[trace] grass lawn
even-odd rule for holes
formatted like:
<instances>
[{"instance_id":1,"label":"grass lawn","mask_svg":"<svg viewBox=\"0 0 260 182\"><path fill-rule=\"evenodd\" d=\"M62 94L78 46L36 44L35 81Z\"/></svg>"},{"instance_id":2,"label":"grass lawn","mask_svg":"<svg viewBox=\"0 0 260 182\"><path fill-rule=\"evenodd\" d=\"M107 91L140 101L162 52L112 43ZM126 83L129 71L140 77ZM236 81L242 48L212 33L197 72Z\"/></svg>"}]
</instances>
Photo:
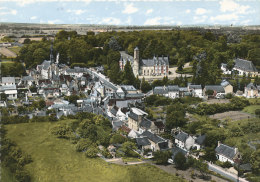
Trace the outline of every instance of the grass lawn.
<instances>
[{"instance_id":1,"label":"grass lawn","mask_svg":"<svg viewBox=\"0 0 260 182\"><path fill-rule=\"evenodd\" d=\"M183 74L192 74L193 72L192 71L192 67L187 67L189 68L184 68L183 71L180 71L176 70L176 73Z\"/></svg>"},{"instance_id":2,"label":"grass lawn","mask_svg":"<svg viewBox=\"0 0 260 182\"><path fill-rule=\"evenodd\" d=\"M8 169L1 165L1 174L0 178L1 176L0 180L4 182L17 182L13 175L12 175Z\"/></svg>"},{"instance_id":3,"label":"grass lawn","mask_svg":"<svg viewBox=\"0 0 260 182\"><path fill-rule=\"evenodd\" d=\"M246 112L247 112L247 113L255 115L255 111L256 109L260 109L260 105L251 105L246 107L241 111Z\"/></svg>"},{"instance_id":4,"label":"grass lawn","mask_svg":"<svg viewBox=\"0 0 260 182\"><path fill-rule=\"evenodd\" d=\"M143 161L137 158L128 157L124 157L122 158L123 162L140 162Z\"/></svg>"},{"instance_id":5,"label":"grass lawn","mask_svg":"<svg viewBox=\"0 0 260 182\"><path fill-rule=\"evenodd\" d=\"M105 181L123 181L125 182L138 181L142 182L147 181L184 181L174 176L169 174L155 167L148 164L144 164L131 166L122 166L107 163L101 159L90 159L85 157L83 153L76 152L74 144L67 140L57 138L50 133L51 128L58 124L56 123L43 122L45 123L27 123L6 125L7 133L7 137L16 142L21 149L32 156L33 162L27 165L26 168L30 173L34 182L47 182L51 181L64 182L83 182L88 181L92 182ZM58 121L61 122L71 122L70 120Z\"/></svg>"},{"instance_id":6,"label":"grass lawn","mask_svg":"<svg viewBox=\"0 0 260 182\"><path fill-rule=\"evenodd\" d=\"M8 49L18 55L19 55L19 52L21 48L22 47L16 46L12 47L9 47Z\"/></svg>"}]
</instances>

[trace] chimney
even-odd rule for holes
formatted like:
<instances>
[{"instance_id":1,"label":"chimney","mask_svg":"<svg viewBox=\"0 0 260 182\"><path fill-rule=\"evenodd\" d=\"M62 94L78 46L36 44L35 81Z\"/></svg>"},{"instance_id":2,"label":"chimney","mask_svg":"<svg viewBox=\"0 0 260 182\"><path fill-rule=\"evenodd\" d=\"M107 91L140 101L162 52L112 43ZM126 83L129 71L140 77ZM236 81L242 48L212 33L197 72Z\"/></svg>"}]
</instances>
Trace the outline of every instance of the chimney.
<instances>
[{"instance_id":1,"label":"chimney","mask_svg":"<svg viewBox=\"0 0 260 182\"><path fill-rule=\"evenodd\" d=\"M238 152L238 148L235 147L234 150L235 150L235 154L239 153Z\"/></svg>"},{"instance_id":2,"label":"chimney","mask_svg":"<svg viewBox=\"0 0 260 182\"><path fill-rule=\"evenodd\" d=\"M218 143L218 148L220 146L221 142L219 140Z\"/></svg>"}]
</instances>

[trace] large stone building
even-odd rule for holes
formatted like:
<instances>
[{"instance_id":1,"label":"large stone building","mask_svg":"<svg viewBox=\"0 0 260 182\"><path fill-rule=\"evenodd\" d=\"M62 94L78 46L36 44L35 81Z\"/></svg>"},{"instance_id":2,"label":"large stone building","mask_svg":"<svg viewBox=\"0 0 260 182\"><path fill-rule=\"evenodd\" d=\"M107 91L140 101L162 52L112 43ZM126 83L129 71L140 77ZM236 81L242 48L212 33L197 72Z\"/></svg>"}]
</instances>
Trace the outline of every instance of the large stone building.
<instances>
[{"instance_id":1,"label":"large stone building","mask_svg":"<svg viewBox=\"0 0 260 182\"><path fill-rule=\"evenodd\" d=\"M134 75L137 76L137 75L142 76L150 76L165 75L165 76L169 74L169 59L166 55L166 57L162 56L163 57L157 57L155 56L151 59L140 59L139 54L139 49L136 47L134 50L134 57L131 56L124 52L125 51L120 52L121 56L119 63L120 69L123 70L126 63L129 61L132 67Z\"/></svg>"}]
</instances>

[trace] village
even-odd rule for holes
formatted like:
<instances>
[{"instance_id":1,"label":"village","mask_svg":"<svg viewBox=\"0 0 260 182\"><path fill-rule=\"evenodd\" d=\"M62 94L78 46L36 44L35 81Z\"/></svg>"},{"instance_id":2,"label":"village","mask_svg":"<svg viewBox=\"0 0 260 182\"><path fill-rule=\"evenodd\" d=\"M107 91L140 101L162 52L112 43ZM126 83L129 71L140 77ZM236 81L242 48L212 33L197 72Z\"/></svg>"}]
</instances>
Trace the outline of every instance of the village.
<instances>
[{"instance_id":1,"label":"village","mask_svg":"<svg viewBox=\"0 0 260 182\"><path fill-rule=\"evenodd\" d=\"M2 77L0 90L1 94L1 108L12 108L9 112L10 115L28 116L29 120L35 117L51 116L56 120L66 117L75 115L81 112L88 112L103 116L110 121L114 132L120 131L124 133L123 136L135 141L137 147L134 151L145 159L152 159L155 151L171 151L171 157L166 160L170 163L174 163L177 154L181 153L186 157L191 156L197 159L202 155L200 151L204 148L205 144L206 135L195 135L184 132L179 127L171 130L171 137L165 138L162 135L166 128L166 117L156 119L149 117L144 105L145 98L152 96L161 96L172 99L188 97L200 98L204 102L215 100L216 103L225 101L228 95L250 98L256 98L260 97L260 85L249 84L241 91L233 92L233 87L227 80L223 80L220 85L205 85L204 89L201 85L196 85L188 83L187 87L182 87L177 85L157 86L153 88L148 93L143 93L132 85L117 85L113 83L105 76L103 67L95 67L89 68L83 67L78 67L70 68L68 65L59 63L59 53L55 59L51 49L50 60L45 60L35 68L26 70L27 76L17 77ZM128 60L131 64L134 74L140 78L146 75L153 77L160 75L167 77L169 74L169 63L167 57L154 57L154 61L144 60L139 60L139 49L135 48L133 58L125 53L121 53L121 58L118 62L122 71ZM217 160L223 163L228 162L233 166L240 160L240 154L237 147L233 147L223 144L219 140L215 149ZM221 69L224 74L231 74L231 71L236 71L240 76L246 75L257 76L259 73L251 61L240 59L234 59L235 64L233 70L228 70L226 64L222 64ZM117 158L116 151L121 144L117 144L107 147L113 158ZM34 106L35 101L42 103L42 107L36 109L31 112L23 108ZM237 172L233 170L225 177L231 180L236 180ZM242 177L240 181L246 181ZM187 112L185 117L189 118ZM217 170L210 169L218 173Z\"/></svg>"}]
</instances>

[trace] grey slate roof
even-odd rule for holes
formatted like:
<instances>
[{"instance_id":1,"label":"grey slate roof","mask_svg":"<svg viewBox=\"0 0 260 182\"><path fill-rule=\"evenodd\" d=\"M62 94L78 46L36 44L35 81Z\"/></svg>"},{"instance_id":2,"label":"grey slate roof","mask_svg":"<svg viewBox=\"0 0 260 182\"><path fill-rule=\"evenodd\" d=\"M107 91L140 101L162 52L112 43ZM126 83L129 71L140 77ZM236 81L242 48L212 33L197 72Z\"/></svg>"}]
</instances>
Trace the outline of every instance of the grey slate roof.
<instances>
[{"instance_id":1,"label":"grey slate roof","mask_svg":"<svg viewBox=\"0 0 260 182\"><path fill-rule=\"evenodd\" d=\"M144 117L140 123L140 127L145 127L143 128L149 129L151 127L152 123L152 121L148 120L150 119L145 118Z\"/></svg>"},{"instance_id":2,"label":"grey slate roof","mask_svg":"<svg viewBox=\"0 0 260 182\"><path fill-rule=\"evenodd\" d=\"M223 80L220 85L224 87L225 87L230 84L229 83L229 82L225 80Z\"/></svg>"},{"instance_id":3,"label":"grey slate roof","mask_svg":"<svg viewBox=\"0 0 260 182\"><path fill-rule=\"evenodd\" d=\"M128 115L128 117L129 117L134 120L137 121L138 121L138 115L131 111L130 112Z\"/></svg>"},{"instance_id":4,"label":"grey slate roof","mask_svg":"<svg viewBox=\"0 0 260 182\"><path fill-rule=\"evenodd\" d=\"M200 135L200 137L199 135L195 141L197 144L202 145L204 144L206 137L206 135Z\"/></svg>"},{"instance_id":5,"label":"grey slate roof","mask_svg":"<svg viewBox=\"0 0 260 182\"><path fill-rule=\"evenodd\" d=\"M173 147L172 150L172 157L173 161L174 159L177 153L178 155L179 151L181 153L184 155L188 154L186 153L188 152L178 147Z\"/></svg>"},{"instance_id":6,"label":"grey slate roof","mask_svg":"<svg viewBox=\"0 0 260 182\"><path fill-rule=\"evenodd\" d=\"M136 142L138 146L146 146L151 144L148 139L147 137L144 137L140 138L136 138Z\"/></svg>"},{"instance_id":7,"label":"grey slate roof","mask_svg":"<svg viewBox=\"0 0 260 182\"><path fill-rule=\"evenodd\" d=\"M154 88L153 93L155 94L159 94L159 95L163 94L167 94L168 92L167 86L165 89L163 86L158 86Z\"/></svg>"},{"instance_id":8,"label":"grey slate roof","mask_svg":"<svg viewBox=\"0 0 260 182\"><path fill-rule=\"evenodd\" d=\"M164 142L165 140L164 139L160 137L155 134L151 133L151 132L146 130L146 131L142 133L142 137L143 136L149 137L147 138L155 143Z\"/></svg>"},{"instance_id":9,"label":"grey slate roof","mask_svg":"<svg viewBox=\"0 0 260 182\"><path fill-rule=\"evenodd\" d=\"M144 67L149 67L157 65L167 65L165 66L169 65L169 61L168 57L155 57L154 55L153 59L143 59L140 61L140 65Z\"/></svg>"},{"instance_id":10,"label":"grey slate roof","mask_svg":"<svg viewBox=\"0 0 260 182\"><path fill-rule=\"evenodd\" d=\"M126 61L130 61L130 62L132 66L134 58L130 55L128 54L124 51L120 51L120 55L121 55L120 61L123 61L125 65Z\"/></svg>"},{"instance_id":11,"label":"grey slate roof","mask_svg":"<svg viewBox=\"0 0 260 182\"><path fill-rule=\"evenodd\" d=\"M2 83L15 83L15 78L13 77L2 77Z\"/></svg>"},{"instance_id":12,"label":"grey slate roof","mask_svg":"<svg viewBox=\"0 0 260 182\"><path fill-rule=\"evenodd\" d=\"M125 91L136 91L136 88L132 85L121 85L121 88Z\"/></svg>"},{"instance_id":13,"label":"grey slate roof","mask_svg":"<svg viewBox=\"0 0 260 182\"><path fill-rule=\"evenodd\" d=\"M189 85L189 89L202 89L201 85Z\"/></svg>"},{"instance_id":14,"label":"grey slate roof","mask_svg":"<svg viewBox=\"0 0 260 182\"><path fill-rule=\"evenodd\" d=\"M21 80L24 81L34 81L34 78L30 76L23 76Z\"/></svg>"},{"instance_id":15,"label":"grey slate roof","mask_svg":"<svg viewBox=\"0 0 260 182\"><path fill-rule=\"evenodd\" d=\"M257 88L253 83L249 83L247 86L247 89L252 89L256 90Z\"/></svg>"},{"instance_id":16,"label":"grey slate roof","mask_svg":"<svg viewBox=\"0 0 260 182\"><path fill-rule=\"evenodd\" d=\"M206 92L208 90L212 90L218 92L224 93L225 91L223 87L224 86L218 85L207 85L205 86Z\"/></svg>"},{"instance_id":17,"label":"grey slate roof","mask_svg":"<svg viewBox=\"0 0 260 182\"><path fill-rule=\"evenodd\" d=\"M256 68L251 61L246 60L237 58L235 60L235 64L234 68L239 69L246 71L253 72L257 72L257 69Z\"/></svg>"},{"instance_id":18,"label":"grey slate roof","mask_svg":"<svg viewBox=\"0 0 260 182\"><path fill-rule=\"evenodd\" d=\"M223 155L228 158L231 159L233 159L234 158L236 154L235 152L235 148L222 144L220 144L215 150L217 154L219 154Z\"/></svg>"},{"instance_id":19,"label":"grey slate roof","mask_svg":"<svg viewBox=\"0 0 260 182\"><path fill-rule=\"evenodd\" d=\"M118 109L115 105L110 111L115 117L117 113L118 111Z\"/></svg>"},{"instance_id":20,"label":"grey slate roof","mask_svg":"<svg viewBox=\"0 0 260 182\"><path fill-rule=\"evenodd\" d=\"M177 85L169 85L168 88L169 93L171 91L179 91L179 86Z\"/></svg>"},{"instance_id":21,"label":"grey slate roof","mask_svg":"<svg viewBox=\"0 0 260 182\"><path fill-rule=\"evenodd\" d=\"M181 131L181 132L178 133L175 137L175 139L178 139L180 141L185 142L186 140L189 136L187 133Z\"/></svg>"}]
</instances>

